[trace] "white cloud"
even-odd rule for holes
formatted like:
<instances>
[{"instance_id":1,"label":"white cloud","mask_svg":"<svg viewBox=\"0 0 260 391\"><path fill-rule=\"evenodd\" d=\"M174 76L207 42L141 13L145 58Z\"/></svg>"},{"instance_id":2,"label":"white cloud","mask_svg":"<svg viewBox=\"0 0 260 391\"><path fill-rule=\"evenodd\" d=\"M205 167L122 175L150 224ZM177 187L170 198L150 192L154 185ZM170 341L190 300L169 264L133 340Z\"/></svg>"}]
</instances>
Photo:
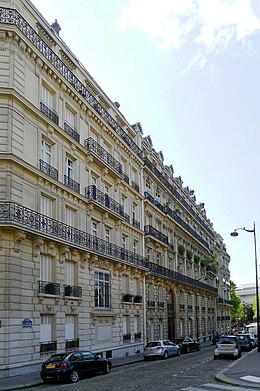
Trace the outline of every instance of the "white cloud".
<instances>
[{"instance_id":1,"label":"white cloud","mask_svg":"<svg viewBox=\"0 0 260 391\"><path fill-rule=\"evenodd\" d=\"M190 65L198 64L202 67L208 54L216 54L226 49L235 42L239 42L243 45L247 45L250 37L260 30L260 19L254 11L252 0L137 0L129 0L129 4L122 11L117 23L121 30L136 29L141 31L154 39L158 48L163 49L168 49L173 48L177 50L181 49L185 42L191 42L194 46L195 53ZM253 52L250 44L249 54Z\"/></svg>"}]
</instances>

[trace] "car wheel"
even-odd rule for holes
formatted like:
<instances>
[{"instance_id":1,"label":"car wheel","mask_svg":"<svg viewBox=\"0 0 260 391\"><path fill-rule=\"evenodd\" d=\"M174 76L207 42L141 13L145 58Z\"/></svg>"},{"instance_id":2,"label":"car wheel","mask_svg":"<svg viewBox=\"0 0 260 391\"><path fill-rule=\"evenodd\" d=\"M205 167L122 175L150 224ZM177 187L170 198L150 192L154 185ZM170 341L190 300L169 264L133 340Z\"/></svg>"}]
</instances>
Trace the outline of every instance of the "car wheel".
<instances>
[{"instance_id":1,"label":"car wheel","mask_svg":"<svg viewBox=\"0 0 260 391\"><path fill-rule=\"evenodd\" d=\"M180 356L181 352L180 354L180 349L178 349L177 352L177 356Z\"/></svg>"},{"instance_id":2,"label":"car wheel","mask_svg":"<svg viewBox=\"0 0 260 391\"><path fill-rule=\"evenodd\" d=\"M78 381L79 379L79 375L77 371L75 370L73 370L70 375L70 379L72 383L74 383Z\"/></svg>"},{"instance_id":3,"label":"car wheel","mask_svg":"<svg viewBox=\"0 0 260 391\"><path fill-rule=\"evenodd\" d=\"M190 347L187 346L186 351L186 353L190 353Z\"/></svg>"},{"instance_id":4,"label":"car wheel","mask_svg":"<svg viewBox=\"0 0 260 391\"><path fill-rule=\"evenodd\" d=\"M167 350L166 352L165 350L163 358L166 359L168 359L169 355Z\"/></svg>"},{"instance_id":5,"label":"car wheel","mask_svg":"<svg viewBox=\"0 0 260 391\"><path fill-rule=\"evenodd\" d=\"M104 369L104 374L108 374L110 371L110 367L108 363L106 363Z\"/></svg>"}]
</instances>

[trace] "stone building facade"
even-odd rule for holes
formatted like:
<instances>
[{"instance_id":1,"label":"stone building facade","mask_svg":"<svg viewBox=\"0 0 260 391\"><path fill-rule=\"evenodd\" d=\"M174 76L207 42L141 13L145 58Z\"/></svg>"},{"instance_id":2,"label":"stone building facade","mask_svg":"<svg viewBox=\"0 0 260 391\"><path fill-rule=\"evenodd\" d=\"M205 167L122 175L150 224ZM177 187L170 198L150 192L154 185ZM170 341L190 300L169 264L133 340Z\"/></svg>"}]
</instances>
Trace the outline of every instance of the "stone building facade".
<instances>
[{"instance_id":1,"label":"stone building facade","mask_svg":"<svg viewBox=\"0 0 260 391\"><path fill-rule=\"evenodd\" d=\"M181 178L175 178L172 166L163 165L163 153L155 151L150 137L145 137L140 123L130 125L120 111L117 103L113 103L60 38L54 24L50 26L28 0L0 0L0 234L1 239L0 250L0 348L0 378L38 369L41 362L52 352L68 349L85 349L95 351L108 358L141 352L146 341L155 338L175 338L188 335L207 341L220 328L228 329L230 317L228 256L222 238L215 232L202 204L196 202L194 192L183 186Z\"/></svg>"}]
</instances>

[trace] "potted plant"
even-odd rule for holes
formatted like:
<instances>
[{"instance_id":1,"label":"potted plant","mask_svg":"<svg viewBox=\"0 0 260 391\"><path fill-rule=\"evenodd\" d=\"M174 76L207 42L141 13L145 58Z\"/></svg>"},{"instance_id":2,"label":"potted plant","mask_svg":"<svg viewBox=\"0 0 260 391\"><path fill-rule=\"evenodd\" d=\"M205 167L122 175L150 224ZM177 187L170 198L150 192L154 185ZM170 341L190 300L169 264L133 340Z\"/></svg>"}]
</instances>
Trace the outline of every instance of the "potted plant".
<instances>
[{"instance_id":1,"label":"potted plant","mask_svg":"<svg viewBox=\"0 0 260 391\"><path fill-rule=\"evenodd\" d=\"M186 255L189 260L192 260L193 252L192 251L187 249L186 251Z\"/></svg>"},{"instance_id":2,"label":"potted plant","mask_svg":"<svg viewBox=\"0 0 260 391\"><path fill-rule=\"evenodd\" d=\"M178 253L183 256L185 252L185 247L181 244L179 244L178 247Z\"/></svg>"},{"instance_id":3,"label":"potted plant","mask_svg":"<svg viewBox=\"0 0 260 391\"><path fill-rule=\"evenodd\" d=\"M194 262L197 264L199 264L200 260L200 257L198 255L194 255Z\"/></svg>"}]
</instances>

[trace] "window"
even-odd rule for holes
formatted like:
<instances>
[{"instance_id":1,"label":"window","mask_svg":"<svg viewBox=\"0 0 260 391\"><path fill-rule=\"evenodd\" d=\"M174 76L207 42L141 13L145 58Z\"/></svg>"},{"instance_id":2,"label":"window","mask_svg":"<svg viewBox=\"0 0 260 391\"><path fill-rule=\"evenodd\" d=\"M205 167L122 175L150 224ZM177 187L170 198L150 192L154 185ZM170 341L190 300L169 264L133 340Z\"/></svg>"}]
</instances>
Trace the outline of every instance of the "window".
<instances>
[{"instance_id":1,"label":"window","mask_svg":"<svg viewBox=\"0 0 260 391\"><path fill-rule=\"evenodd\" d=\"M125 249L126 249L126 238L123 234L122 236L122 248Z\"/></svg>"},{"instance_id":2,"label":"window","mask_svg":"<svg viewBox=\"0 0 260 391\"><path fill-rule=\"evenodd\" d=\"M42 88L42 102L51 109L55 108L54 107L54 94L48 89L43 85Z\"/></svg>"},{"instance_id":3,"label":"window","mask_svg":"<svg viewBox=\"0 0 260 391\"><path fill-rule=\"evenodd\" d=\"M93 174L92 173L91 180L91 185L97 186L97 176Z\"/></svg>"},{"instance_id":4,"label":"window","mask_svg":"<svg viewBox=\"0 0 260 391\"><path fill-rule=\"evenodd\" d=\"M46 215L44 216L52 217L53 215L53 200L48 197L42 195L41 198L41 204L40 208L41 210L41 214Z\"/></svg>"},{"instance_id":5,"label":"window","mask_svg":"<svg viewBox=\"0 0 260 391\"><path fill-rule=\"evenodd\" d=\"M70 226L74 227L75 221L75 211L68 207L65 207L65 223Z\"/></svg>"},{"instance_id":6,"label":"window","mask_svg":"<svg viewBox=\"0 0 260 391\"><path fill-rule=\"evenodd\" d=\"M98 224L96 222L92 222L92 235L95 237L99 236L98 235L98 231L97 233L98 229Z\"/></svg>"},{"instance_id":7,"label":"window","mask_svg":"<svg viewBox=\"0 0 260 391\"><path fill-rule=\"evenodd\" d=\"M156 262L159 266L160 265L161 259L161 255L162 254L158 253L156 255Z\"/></svg>"},{"instance_id":8,"label":"window","mask_svg":"<svg viewBox=\"0 0 260 391\"><path fill-rule=\"evenodd\" d=\"M161 193L159 189L157 187L155 198L159 203L161 198Z\"/></svg>"},{"instance_id":9,"label":"window","mask_svg":"<svg viewBox=\"0 0 260 391\"><path fill-rule=\"evenodd\" d=\"M75 126L75 115L71 110L66 107L65 110L65 120L69 126L70 125L73 129Z\"/></svg>"},{"instance_id":10,"label":"window","mask_svg":"<svg viewBox=\"0 0 260 391\"><path fill-rule=\"evenodd\" d=\"M65 315L65 340L73 340L75 337L75 316L71 315Z\"/></svg>"},{"instance_id":11,"label":"window","mask_svg":"<svg viewBox=\"0 0 260 391\"><path fill-rule=\"evenodd\" d=\"M125 275L123 275L122 278L122 292L125 293L129 293L130 291L130 283L129 276Z\"/></svg>"},{"instance_id":12,"label":"window","mask_svg":"<svg viewBox=\"0 0 260 391\"><path fill-rule=\"evenodd\" d=\"M151 183L149 179L147 179L146 182L146 192L150 194L151 194Z\"/></svg>"},{"instance_id":13,"label":"window","mask_svg":"<svg viewBox=\"0 0 260 391\"><path fill-rule=\"evenodd\" d=\"M108 272L100 271L95 270L94 275L94 280L95 300L95 307L99 307L108 308L110 307L110 276Z\"/></svg>"},{"instance_id":14,"label":"window","mask_svg":"<svg viewBox=\"0 0 260 391\"><path fill-rule=\"evenodd\" d=\"M136 254L136 249L137 245L135 241L133 243L133 253Z\"/></svg>"},{"instance_id":15,"label":"window","mask_svg":"<svg viewBox=\"0 0 260 391\"><path fill-rule=\"evenodd\" d=\"M150 261L150 250L148 247L147 252L147 260Z\"/></svg>"},{"instance_id":16,"label":"window","mask_svg":"<svg viewBox=\"0 0 260 391\"><path fill-rule=\"evenodd\" d=\"M74 286L75 284L75 266L74 262L70 261L66 261L65 264L65 284L67 285Z\"/></svg>"},{"instance_id":17,"label":"window","mask_svg":"<svg viewBox=\"0 0 260 391\"><path fill-rule=\"evenodd\" d=\"M45 255L41 255L40 260L40 280L46 282L52 282L53 280L53 268L52 257Z\"/></svg>"},{"instance_id":18,"label":"window","mask_svg":"<svg viewBox=\"0 0 260 391\"><path fill-rule=\"evenodd\" d=\"M105 240L106 242L110 242L110 229L109 228L105 228Z\"/></svg>"},{"instance_id":19,"label":"window","mask_svg":"<svg viewBox=\"0 0 260 391\"><path fill-rule=\"evenodd\" d=\"M53 316L51 315L47 315L43 314L41 315L40 332L40 342L42 343L47 342L51 342L52 340L52 328Z\"/></svg>"},{"instance_id":20,"label":"window","mask_svg":"<svg viewBox=\"0 0 260 391\"><path fill-rule=\"evenodd\" d=\"M136 220L136 206L133 202L132 209L132 216L133 220Z\"/></svg>"},{"instance_id":21,"label":"window","mask_svg":"<svg viewBox=\"0 0 260 391\"><path fill-rule=\"evenodd\" d=\"M66 157L65 170L65 174L68 178L72 179L73 177L73 162L70 158Z\"/></svg>"},{"instance_id":22,"label":"window","mask_svg":"<svg viewBox=\"0 0 260 391\"><path fill-rule=\"evenodd\" d=\"M51 145L50 145L46 142L43 139L41 142L41 159L45 162L51 165Z\"/></svg>"},{"instance_id":23,"label":"window","mask_svg":"<svg viewBox=\"0 0 260 391\"><path fill-rule=\"evenodd\" d=\"M122 195L121 198L121 203L123 207L123 210L126 211L127 209L127 197L124 195Z\"/></svg>"}]
</instances>

